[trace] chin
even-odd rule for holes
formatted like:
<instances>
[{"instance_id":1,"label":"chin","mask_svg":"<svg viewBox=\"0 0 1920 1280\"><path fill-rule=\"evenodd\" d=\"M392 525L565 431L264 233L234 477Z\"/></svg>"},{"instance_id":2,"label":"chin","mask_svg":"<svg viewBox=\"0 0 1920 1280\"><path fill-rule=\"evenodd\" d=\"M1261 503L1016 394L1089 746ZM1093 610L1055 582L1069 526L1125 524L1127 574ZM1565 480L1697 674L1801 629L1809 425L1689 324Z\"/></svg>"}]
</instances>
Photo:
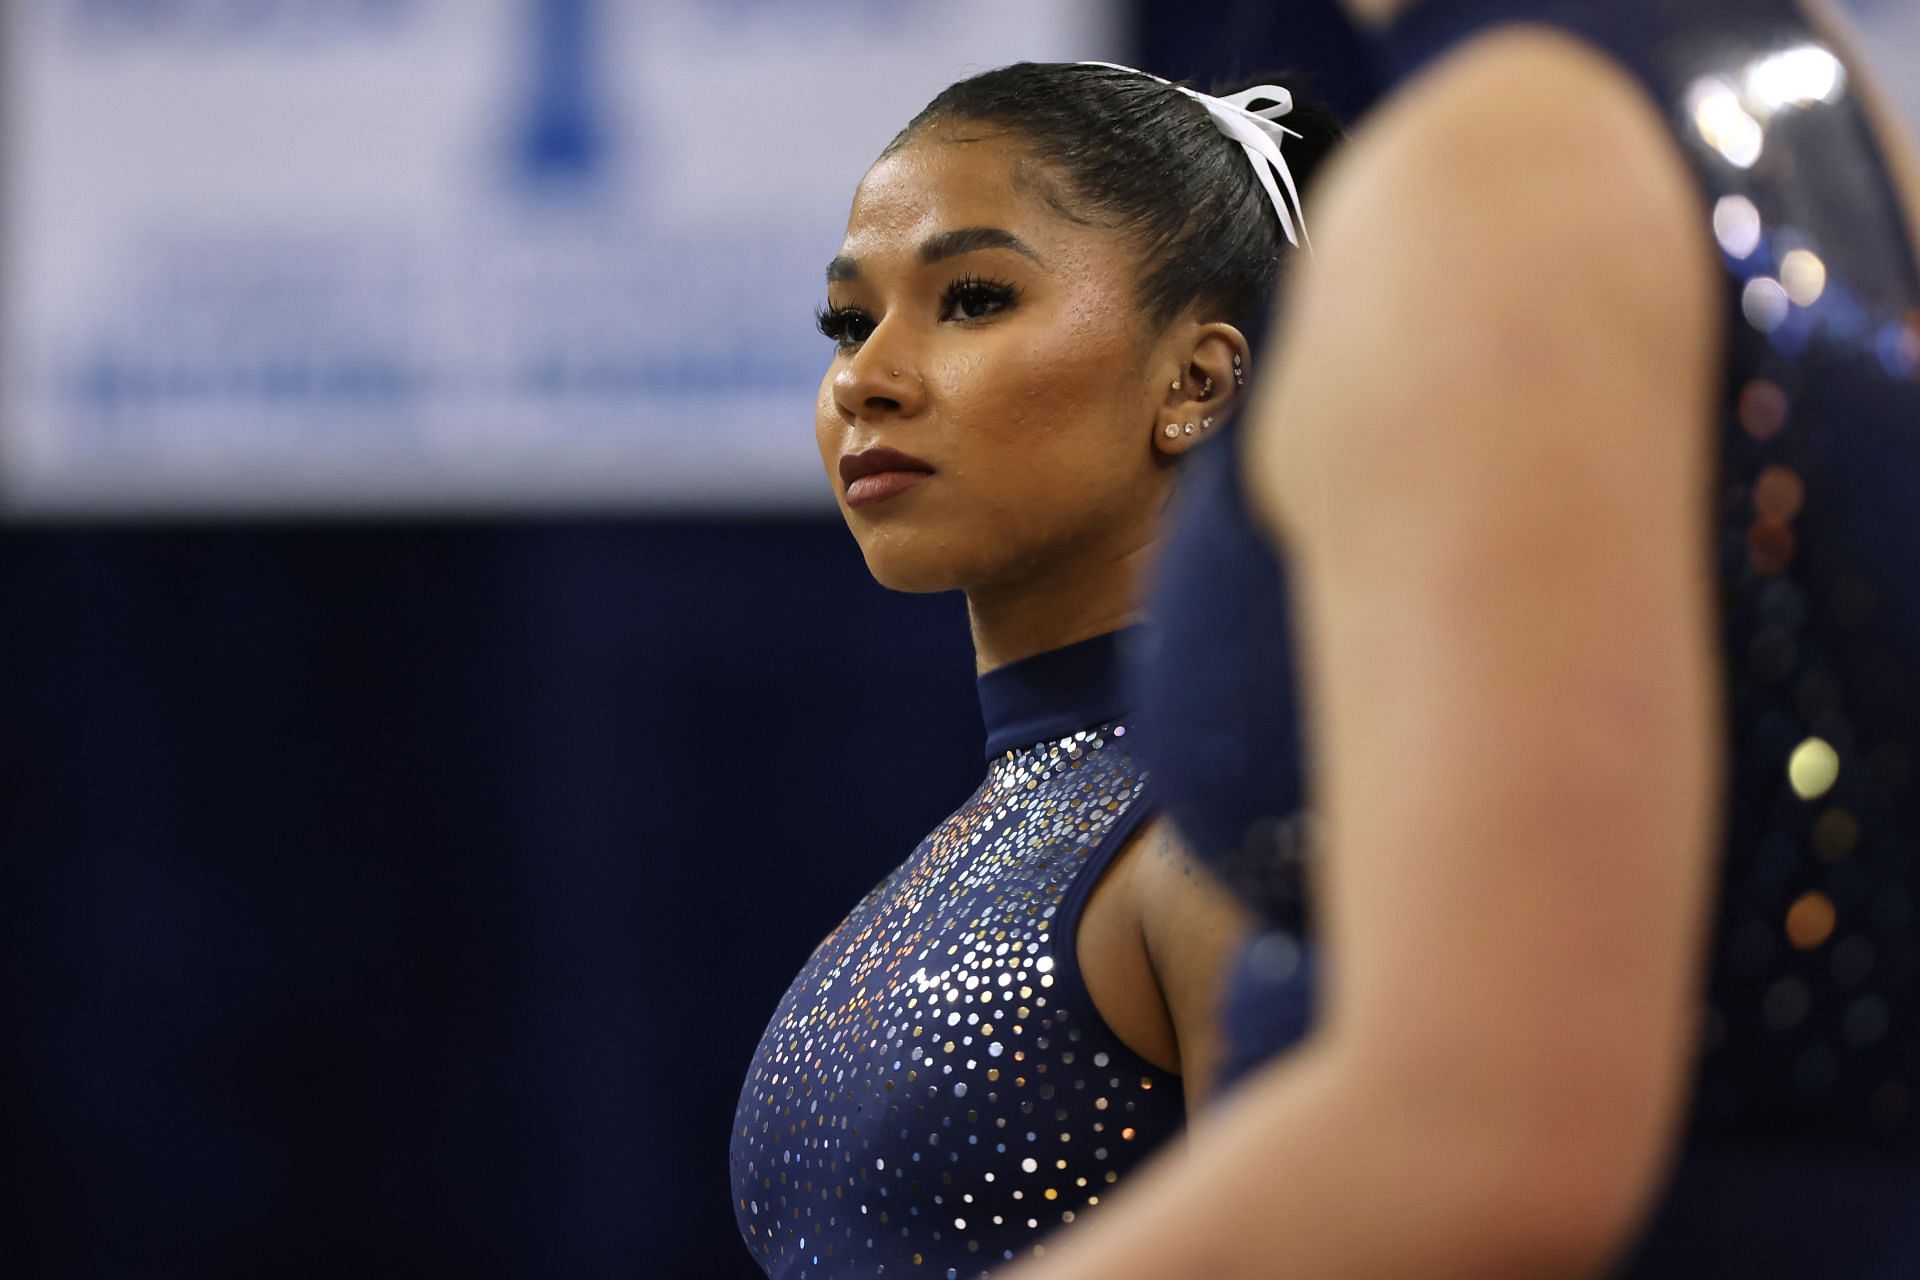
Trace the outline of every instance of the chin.
<instances>
[{"instance_id":1,"label":"chin","mask_svg":"<svg viewBox=\"0 0 1920 1280\"><path fill-rule=\"evenodd\" d=\"M963 588L967 576L962 565L955 557L952 541L919 532L895 528L887 528L855 533L869 571L877 582L888 589L908 593L935 593Z\"/></svg>"}]
</instances>

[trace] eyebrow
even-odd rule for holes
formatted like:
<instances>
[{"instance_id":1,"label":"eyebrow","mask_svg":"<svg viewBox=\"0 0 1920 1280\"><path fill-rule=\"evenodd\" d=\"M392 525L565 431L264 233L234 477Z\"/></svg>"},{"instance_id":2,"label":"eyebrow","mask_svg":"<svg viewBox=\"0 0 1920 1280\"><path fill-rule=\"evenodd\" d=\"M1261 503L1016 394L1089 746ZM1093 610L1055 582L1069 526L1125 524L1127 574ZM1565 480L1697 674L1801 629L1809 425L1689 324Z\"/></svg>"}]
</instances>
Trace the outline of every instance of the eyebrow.
<instances>
[{"instance_id":1,"label":"eyebrow","mask_svg":"<svg viewBox=\"0 0 1920 1280\"><path fill-rule=\"evenodd\" d=\"M949 258L989 249L1009 249L1040 263L1039 255L1015 234L1000 228L979 226L945 231L932 236L920 246L919 256L922 263L930 265ZM842 255L834 258L826 268L827 283L838 283L857 279L860 273L859 259Z\"/></svg>"}]
</instances>

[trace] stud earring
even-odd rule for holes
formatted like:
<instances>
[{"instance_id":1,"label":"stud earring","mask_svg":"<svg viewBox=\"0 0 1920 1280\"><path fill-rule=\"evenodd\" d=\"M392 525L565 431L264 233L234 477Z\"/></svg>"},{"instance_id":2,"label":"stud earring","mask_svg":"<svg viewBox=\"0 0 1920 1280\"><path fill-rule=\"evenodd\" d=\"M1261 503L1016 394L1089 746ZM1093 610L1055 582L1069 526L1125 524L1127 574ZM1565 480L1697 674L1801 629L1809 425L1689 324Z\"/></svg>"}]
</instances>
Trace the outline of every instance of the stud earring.
<instances>
[{"instance_id":1,"label":"stud earring","mask_svg":"<svg viewBox=\"0 0 1920 1280\"><path fill-rule=\"evenodd\" d=\"M1175 380L1170 385L1170 390L1174 392L1179 392L1181 388L1182 384L1180 380Z\"/></svg>"},{"instance_id":2,"label":"stud earring","mask_svg":"<svg viewBox=\"0 0 1920 1280\"><path fill-rule=\"evenodd\" d=\"M1207 374L1201 393L1201 399L1207 398L1211 395L1214 388L1214 380Z\"/></svg>"},{"instance_id":3,"label":"stud earring","mask_svg":"<svg viewBox=\"0 0 1920 1280\"><path fill-rule=\"evenodd\" d=\"M1202 431L1209 431L1213 425L1213 419L1210 417L1204 417L1199 425Z\"/></svg>"},{"instance_id":4,"label":"stud earring","mask_svg":"<svg viewBox=\"0 0 1920 1280\"><path fill-rule=\"evenodd\" d=\"M1196 428L1194 423L1189 422L1183 425L1184 434L1189 435L1194 434Z\"/></svg>"},{"instance_id":5,"label":"stud earring","mask_svg":"<svg viewBox=\"0 0 1920 1280\"><path fill-rule=\"evenodd\" d=\"M1233 357L1233 369L1236 386L1245 386L1245 376L1242 356L1237 353Z\"/></svg>"},{"instance_id":6,"label":"stud earring","mask_svg":"<svg viewBox=\"0 0 1920 1280\"><path fill-rule=\"evenodd\" d=\"M1180 428L1178 424L1172 423L1167 423L1164 429L1164 435L1170 439L1175 438L1180 435Z\"/></svg>"}]
</instances>

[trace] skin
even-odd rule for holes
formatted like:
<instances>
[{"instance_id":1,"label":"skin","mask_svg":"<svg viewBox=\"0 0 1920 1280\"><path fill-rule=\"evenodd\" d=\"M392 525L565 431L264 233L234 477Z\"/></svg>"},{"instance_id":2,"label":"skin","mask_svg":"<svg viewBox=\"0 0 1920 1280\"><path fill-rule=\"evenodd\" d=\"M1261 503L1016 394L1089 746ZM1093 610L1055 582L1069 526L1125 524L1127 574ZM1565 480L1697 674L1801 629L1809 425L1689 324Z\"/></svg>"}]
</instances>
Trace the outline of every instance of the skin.
<instances>
[{"instance_id":1,"label":"skin","mask_svg":"<svg viewBox=\"0 0 1920 1280\"><path fill-rule=\"evenodd\" d=\"M1356 139L1322 187L1316 256L1294 279L1313 325L1296 327L1248 421L1249 494L1298 584L1313 766L1327 844L1316 891L1333 981L1316 1031L1197 1124L1189 1144L1119 1193L1122 1204L1008 1280L1146 1280L1150 1278L1586 1276L1601 1273L1634 1238L1658 1193L1683 1121L1719 828L1718 662L1708 553L1721 318L1715 260L1691 178L1654 106L1615 66L1576 41L1516 27L1465 44L1400 93Z\"/></svg>"},{"instance_id":2,"label":"skin","mask_svg":"<svg viewBox=\"0 0 1920 1280\"><path fill-rule=\"evenodd\" d=\"M848 524L878 582L903 591L964 591L980 672L1134 623L1179 456L1204 436L1165 436L1165 424L1223 420L1234 407L1233 357L1251 358L1239 330L1191 311L1155 327L1145 321L1136 294L1146 264L1120 232L1068 218L1040 195L1049 179L1021 140L982 126L934 123L874 165L856 191L844 242L829 271L828 307L858 316L844 331L819 392L815 428L822 461ZM1159 821L1150 819L1111 862L1088 900L1075 944L1094 1003L1123 1042L1150 1062L1183 1075L1190 1104L1209 1094L1219 1051L1214 1014L1224 969L1249 925L1242 907L1194 865ZM839 459L878 445L896 449L932 467L933 475L882 503L850 506ZM1007 287L1012 300L964 288L969 280Z\"/></svg>"}]
</instances>

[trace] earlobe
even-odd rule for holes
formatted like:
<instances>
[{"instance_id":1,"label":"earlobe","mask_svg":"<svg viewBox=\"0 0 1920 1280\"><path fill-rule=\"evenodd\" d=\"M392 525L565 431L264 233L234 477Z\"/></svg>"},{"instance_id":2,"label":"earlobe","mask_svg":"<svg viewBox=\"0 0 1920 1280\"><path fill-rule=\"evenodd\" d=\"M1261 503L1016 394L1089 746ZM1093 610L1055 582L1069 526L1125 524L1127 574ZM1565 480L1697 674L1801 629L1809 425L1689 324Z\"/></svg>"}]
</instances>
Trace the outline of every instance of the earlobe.
<instances>
[{"instance_id":1,"label":"earlobe","mask_svg":"<svg viewBox=\"0 0 1920 1280\"><path fill-rule=\"evenodd\" d=\"M1164 424L1159 433L1166 443L1158 442L1163 452L1177 454L1183 452L1200 438L1210 434L1216 420L1210 415L1205 415L1194 421L1174 421Z\"/></svg>"},{"instance_id":2,"label":"earlobe","mask_svg":"<svg viewBox=\"0 0 1920 1280\"><path fill-rule=\"evenodd\" d=\"M1155 432L1154 446L1160 453L1174 457L1181 455L1195 442L1191 437L1198 431L1195 424L1179 419L1162 424Z\"/></svg>"}]
</instances>

